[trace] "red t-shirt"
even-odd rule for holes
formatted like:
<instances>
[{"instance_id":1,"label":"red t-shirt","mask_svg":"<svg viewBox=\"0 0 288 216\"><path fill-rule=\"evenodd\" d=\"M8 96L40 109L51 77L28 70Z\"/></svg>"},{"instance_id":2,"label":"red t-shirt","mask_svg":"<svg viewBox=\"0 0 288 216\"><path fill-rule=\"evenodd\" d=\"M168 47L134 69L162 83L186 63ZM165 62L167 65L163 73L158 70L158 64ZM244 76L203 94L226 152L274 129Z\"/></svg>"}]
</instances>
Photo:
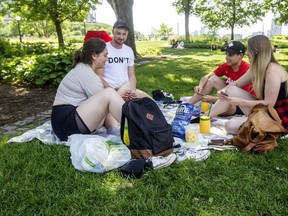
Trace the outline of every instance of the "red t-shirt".
<instances>
[{"instance_id":1,"label":"red t-shirt","mask_svg":"<svg viewBox=\"0 0 288 216\"><path fill-rule=\"evenodd\" d=\"M232 82L237 80L238 79L244 74L247 72L250 67L250 66L247 62L243 61L242 61L238 70L239 71L233 71L232 67L228 65L226 64L228 63L224 63L217 68L216 68L214 72L218 77L225 76L227 85ZM248 84L241 88L248 92L254 95L255 95L254 91L251 92L252 87L252 83Z\"/></svg>"}]
</instances>

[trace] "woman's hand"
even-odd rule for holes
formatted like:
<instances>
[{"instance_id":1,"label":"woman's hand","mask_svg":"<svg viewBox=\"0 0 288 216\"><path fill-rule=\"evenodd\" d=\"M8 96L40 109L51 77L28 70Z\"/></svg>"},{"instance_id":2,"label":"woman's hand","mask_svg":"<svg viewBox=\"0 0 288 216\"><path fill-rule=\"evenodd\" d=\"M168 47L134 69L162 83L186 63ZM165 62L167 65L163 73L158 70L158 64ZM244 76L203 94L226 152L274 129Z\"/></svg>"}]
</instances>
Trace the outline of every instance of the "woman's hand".
<instances>
[{"instance_id":1,"label":"woman's hand","mask_svg":"<svg viewBox=\"0 0 288 216\"><path fill-rule=\"evenodd\" d=\"M225 91L226 90L222 89L218 91L217 94L218 98L221 100L227 100L229 96L228 95Z\"/></svg>"},{"instance_id":2,"label":"woman's hand","mask_svg":"<svg viewBox=\"0 0 288 216\"><path fill-rule=\"evenodd\" d=\"M229 97L229 96L225 91L221 90L217 92L217 95L220 100L224 100L230 104L231 105L238 106L242 103L239 101L243 100L237 97Z\"/></svg>"}]
</instances>

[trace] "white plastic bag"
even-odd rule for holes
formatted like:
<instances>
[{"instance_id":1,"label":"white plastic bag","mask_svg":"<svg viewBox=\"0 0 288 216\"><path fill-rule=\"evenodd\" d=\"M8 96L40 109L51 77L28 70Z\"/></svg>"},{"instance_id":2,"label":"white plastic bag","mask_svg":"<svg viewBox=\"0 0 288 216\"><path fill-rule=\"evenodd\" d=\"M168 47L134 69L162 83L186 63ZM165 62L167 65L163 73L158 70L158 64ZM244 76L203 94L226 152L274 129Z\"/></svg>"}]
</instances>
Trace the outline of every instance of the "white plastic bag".
<instances>
[{"instance_id":1,"label":"white plastic bag","mask_svg":"<svg viewBox=\"0 0 288 216\"><path fill-rule=\"evenodd\" d=\"M71 158L73 166L78 170L83 171L87 171L91 172L100 173L106 172L120 167L126 163L131 159L131 155L130 151L127 146L122 143L115 142L107 139L101 136L95 135L86 135L76 134L68 137L68 143L70 147Z\"/></svg>"}]
</instances>

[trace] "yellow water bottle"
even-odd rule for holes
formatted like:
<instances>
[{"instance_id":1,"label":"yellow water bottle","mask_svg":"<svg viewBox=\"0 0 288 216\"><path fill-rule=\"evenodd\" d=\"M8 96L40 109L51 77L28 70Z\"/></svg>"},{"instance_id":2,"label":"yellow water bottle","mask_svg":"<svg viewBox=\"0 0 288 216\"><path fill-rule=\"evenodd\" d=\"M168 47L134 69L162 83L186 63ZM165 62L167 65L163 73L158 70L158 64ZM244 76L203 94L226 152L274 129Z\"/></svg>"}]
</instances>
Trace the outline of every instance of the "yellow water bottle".
<instances>
[{"instance_id":1,"label":"yellow water bottle","mask_svg":"<svg viewBox=\"0 0 288 216\"><path fill-rule=\"evenodd\" d=\"M124 145L125 143L128 147L130 144L130 142L128 130L128 125L125 125L124 128L124 135L123 133Z\"/></svg>"}]
</instances>

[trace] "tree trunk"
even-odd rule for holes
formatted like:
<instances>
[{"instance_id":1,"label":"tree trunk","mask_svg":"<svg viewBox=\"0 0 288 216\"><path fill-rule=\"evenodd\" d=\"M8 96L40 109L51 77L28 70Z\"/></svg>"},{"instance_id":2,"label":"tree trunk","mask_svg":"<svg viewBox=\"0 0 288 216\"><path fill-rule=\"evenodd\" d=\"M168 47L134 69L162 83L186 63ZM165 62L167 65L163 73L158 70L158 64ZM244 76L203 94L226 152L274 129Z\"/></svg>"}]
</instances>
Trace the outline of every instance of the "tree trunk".
<instances>
[{"instance_id":1,"label":"tree trunk","mask_svg":"<svg viewBox=\"0 0 288 216\"><path fill-rule=\"evenodd\" d=\"M134 32L133 13L133 9L134 0L107 0L107 1L111 6L116 16L116 20L121 19L127 22L128 25L130 30L129 31L128 37L126 43L127 45L131 47L134 52L135 57L142 57L137 53L136 49Z\"/></svg>"},{"instance_id":2,"label":"tree trunk","mask_svg":"<svg viewBox=\"0 0 288 216\"><path fill-rule=\"evenodd\" d=\"M235 25L231 26L231 40L234 40L234 26Z\"/></svg>"},{"instance_id":3,"label":"tree trunk","mask_svg":"<svg viewBox=\"0 0 288 216\"><path fill-rule=\"evenodd\" d=\"M58 40L59 47L64 47L64 40L62 31L61 24L59 21L55 21L54 23L56 27L56 29Z\"/></svg>"},{"instance_id":4,"label":"tree trunk","mask_svg":"<svg viewBox=\"0 0 288 216\"><path fill-rule=\"evenodd\" d=\"M186 41L190 41L189 27L189 23L190 9L189 3L188 2L185 6L185 37Z\"/></svg>"}]
</instances>

